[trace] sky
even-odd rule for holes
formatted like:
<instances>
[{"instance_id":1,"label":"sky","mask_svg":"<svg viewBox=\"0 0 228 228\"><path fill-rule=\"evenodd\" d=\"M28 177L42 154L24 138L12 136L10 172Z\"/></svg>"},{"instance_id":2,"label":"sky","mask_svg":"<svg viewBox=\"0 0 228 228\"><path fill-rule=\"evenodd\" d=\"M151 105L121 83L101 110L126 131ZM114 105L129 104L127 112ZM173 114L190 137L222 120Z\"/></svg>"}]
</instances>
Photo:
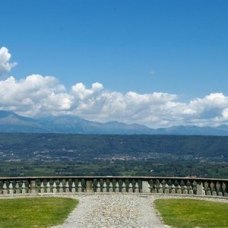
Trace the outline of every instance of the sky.
<instances>
[{"instance_id":1,"label":"sky","mask_svg":"<svg viewBox=\"0 0 228 228\"><path fill-rule=\"evenodd\" d=\"M215 126L228 123L228 0L222 0L74 0L0 0L0 110L11 110L19 114L32 117L54 115L74 115L90 120L103 122L112 121L143 124L153 128L180 125Z\"/></svg>"}]
</instances>

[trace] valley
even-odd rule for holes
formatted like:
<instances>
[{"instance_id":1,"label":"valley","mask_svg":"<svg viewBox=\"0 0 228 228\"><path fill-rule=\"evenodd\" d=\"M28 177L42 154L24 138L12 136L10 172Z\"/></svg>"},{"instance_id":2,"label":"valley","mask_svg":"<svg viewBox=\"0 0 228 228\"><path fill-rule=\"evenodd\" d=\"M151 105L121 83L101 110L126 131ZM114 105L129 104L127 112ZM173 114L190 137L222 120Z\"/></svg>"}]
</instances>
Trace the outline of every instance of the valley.
<instances>
[{"instance_id":1,"label":"valley","mask_svg":"<svg viewBox=\"0 0 228 228\"><path fill-rule=\"evenodd\" d=\"M37 134L15 133L0 133L0 153L1 157L0 164L0 176L24 176L47 175L139 175L170 176L188 176L228 178L228 137L200 136L176 136L142 135L91 135L69 134Z\"/></svg>"}]
</instances>

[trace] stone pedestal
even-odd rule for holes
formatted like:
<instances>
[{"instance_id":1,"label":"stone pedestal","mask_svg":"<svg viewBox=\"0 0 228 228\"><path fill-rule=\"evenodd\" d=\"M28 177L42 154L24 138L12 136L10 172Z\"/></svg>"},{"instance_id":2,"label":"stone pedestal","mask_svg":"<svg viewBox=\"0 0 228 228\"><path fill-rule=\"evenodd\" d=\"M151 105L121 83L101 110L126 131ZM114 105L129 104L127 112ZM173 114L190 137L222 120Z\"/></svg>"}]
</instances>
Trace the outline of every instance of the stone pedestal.
<instances>
[{"instance_id":1,"label":"stone pedestal","mask_svg":"<svg viewBox=\"0 0 228 228\"><path fill-rule=\"evenodd\" d=\"M200 183L197 183L197 195L205 195L204 187L203 186L202 182L198 182Z\"/></svg>"},{"instance_id":2,"label":"stone pedestal","mask_svg":"<svg viewBox=\"0 0 228 228\"><path fill-rule=\"evenodd\" d=\"M36 192L36 181L35 180L31 180L30 185L30 190L32 194L36 194L37 190Z\"/></svg>"},{"instance_id":3,"label":"stone pedestal","mask_svg":"<svg viewBox=\"0 0 228 228\"><path fill-rule=\"evenodd\" d=\"M93 192L93 184L92 180L87 180L86 183L86 192Z\"/></svg>"},{"instance_id":4,"label":"stone pedestal","mask_svg":"<svg viewBox=\"0 0 228 228\"><path fill-rule=\"evenodd\" d=\"M142 193L150 193L150 189L149 186L148 181L142 181Z\"/></svg>"}]
</instances>

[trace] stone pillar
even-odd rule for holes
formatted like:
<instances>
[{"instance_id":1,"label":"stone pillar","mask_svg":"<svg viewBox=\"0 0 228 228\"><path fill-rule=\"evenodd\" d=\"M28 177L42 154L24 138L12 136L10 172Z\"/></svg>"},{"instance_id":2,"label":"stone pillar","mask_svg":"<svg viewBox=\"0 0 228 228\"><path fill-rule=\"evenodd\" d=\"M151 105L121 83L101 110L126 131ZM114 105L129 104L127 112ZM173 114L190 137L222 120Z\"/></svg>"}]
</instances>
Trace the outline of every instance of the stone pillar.
<instances>
[{"instance_id":1,"label":"stone pillar","mask_svg":"<svg viewBox=\"0 0 228 228\"><path fill-rule=\"evenodd\" d=\"M150 193L150 190L148 181L142 181L142 193Z\"/></svg>"},{"instance_id":2,"label":"stone pillar","mask_svg":"<svg viewBox=\"0 0 228 228\"><path fill-rule=\"evenodd\" d=\"M93 185L92 180L86 180L86 192L92 192L93 190Z\"/></svg>"},{"instance_id":3,"label":"stone pillar","mask_svg":"<svg viewBox=\"0 0 228 228\"><path fill-rule=\"evenodd\" d=\"M203 186L202 182L198 182L197 185L197 195L205 195L204 187Z\"/></svg>"},{"instance_id":4,"label":"stone pillar","mask_svg":"<svg viewBox=\"0 0 228 228\"><path fill-rule=\"evenodd\" d=\"M30 191L33 195L34 194L37 192L36 189L36 181L35 180L31 180L30 183Z\"/></svg>"}]
</instances>

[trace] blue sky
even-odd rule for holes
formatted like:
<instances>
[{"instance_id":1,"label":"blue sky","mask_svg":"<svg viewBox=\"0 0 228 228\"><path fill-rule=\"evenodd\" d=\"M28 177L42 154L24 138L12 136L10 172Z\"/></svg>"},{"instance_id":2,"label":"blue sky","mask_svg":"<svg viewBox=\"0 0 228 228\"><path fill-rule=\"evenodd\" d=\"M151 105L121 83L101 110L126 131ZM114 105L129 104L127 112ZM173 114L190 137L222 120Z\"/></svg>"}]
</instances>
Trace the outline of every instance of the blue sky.
<instances>
[{"instance_id":1,"label":"blue sky","mask_svg":"<svg viewBox=\"0 0 228 228\"><path fill-rule=\"evenodd\" d=\"M75 83L80 83L89 88L96 82L102 84L105 90L125 94L132 91L138 94L152 94L156 92L178 96L178 101L188 105L196 99L203 99L211 94L222 94L225 98L228 94L228 0L222 0L91 0L10 0L6 1L0 0L1 5L0 24L0 47L6 47L12 55L10 61L17 62L17 66L7 71L8 76L12 75L18 82L33 74L48 75L52 76L69 91ZM153 126L153 121L136 119L128 122L138 122ZM101 120L97 113L92 117L85 114L81 115L90 119ZM103 120L120 120L124 117L111 117ZM226 105L219 108L220 115L227 109ZM186 119L181 122L178 115L178 123L185 123ZM9 109L18 110L10 106ZM210 108L206 108L206 112L210 111ZM2 109L6 108L2 104Z\"/></svg>"}]
</instances>

